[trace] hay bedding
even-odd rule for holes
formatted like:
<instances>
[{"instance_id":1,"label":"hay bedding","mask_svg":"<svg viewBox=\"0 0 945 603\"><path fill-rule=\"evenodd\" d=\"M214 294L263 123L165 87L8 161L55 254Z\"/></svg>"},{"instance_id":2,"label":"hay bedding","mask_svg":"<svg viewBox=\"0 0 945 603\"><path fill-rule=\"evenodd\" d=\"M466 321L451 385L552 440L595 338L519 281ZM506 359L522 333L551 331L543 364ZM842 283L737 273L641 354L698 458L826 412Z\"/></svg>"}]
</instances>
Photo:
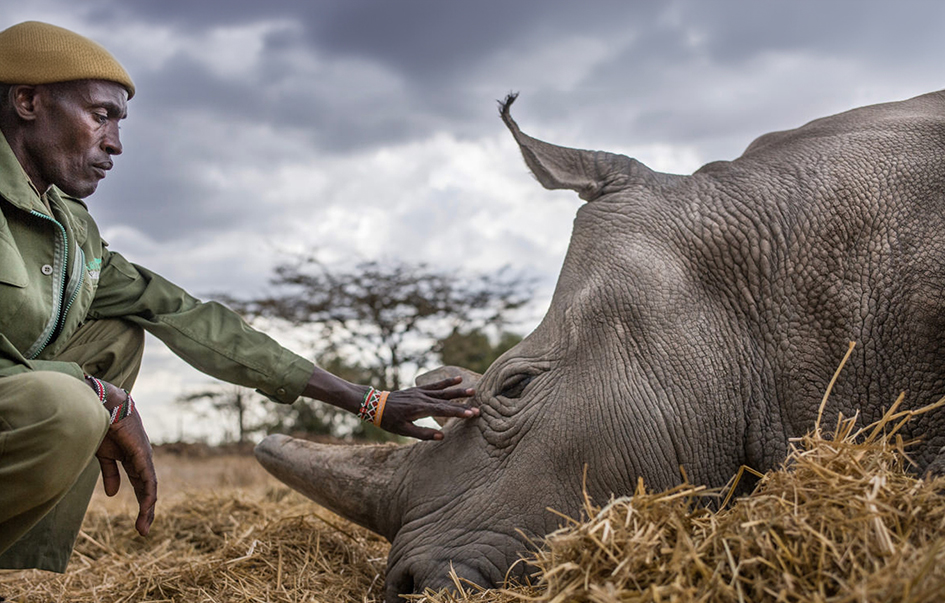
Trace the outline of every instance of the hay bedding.
<instances>
[{"instance_id":1,"label":"hay bedding","mask_svg":"<svg viewBox=\"0 0 945 603\"><path fill-rule=\"evenodd\" d=\"M783 469L765 474L752 493L713 513L699 506L710 493L688 484L660 493L647 492L642 482L633 497L614 500L602 508L586 502L587 521L572 523L553 534L530 562L536 567L535 585L483 591L454 578L458 590L410 596L414 603L596 602L832 602L895 601L921 603L945 600L945 478L917 479L906 472L908 447L895 433L914 413L895 413L895 406L880 423L856 432L855 419L840 420L830 438L817 431L793 442ZM381 602L387 545L379 537L320 510L296 494L280 486L253 500L241 495L197 494L165 510L148 540L133 536L132 517L90 512L69 571L61 577L33 571L0 575L0 592L28 601L139 602Z\"/></svg>"},{"instance_id":2,"label":"hay bedding","mask_svg":"<svg viewBox=\"0 0 945 603\"><path fill-rule=\"evenodd\" d=\"M234 603L238 602L319 603L381 601L383 578L388 545L382 538L333 516L287 488L277 487L252 497L233 492L223 494L195 493L162 510L148 538L135 536L132 514L115 515L93 510L87 515L69 568L63 576L39 571L13 572L0 577L0 594L27 602L152 603Z\"/></svg>"},{"instance_id":3,"label":"hay bedding","mask_svg":"<svg viewBox=\"0 0 945 603\"><path fill-rule=\"evenodd\" d=\"M589 507L593 519L556 532L535 561L547 590L542 601L622 601L828 601L835 602L882 601L943 601L945 590L945 480L919 481L905 473L902 443L895 440L856 444L851 437L852 421L843 424L833 439L808 436L794 443L786 470L774 471L764 476L752 495L717 513L691 509L704 492L687 484L663 493L648 493L640 483L633 499L618 499L601 509Z\"/></svg>"},{"instance_id":4,"label":"hay bedding","mask_svg":"<svg viewBox=\"0 0 945 603\"><path fill-rule=\"evenodd\" d=\"M586 502L587 521L572 523L549 536L544 547L529 561L536 566L537 587L487 591L460 584L463 594L429 593L412 598L415 603L512 602L538 601L546 603L584 602L605 603L656 602L892 602L929 603L945 601L945 478L917 479L907 472L907 446L895 433L915 412L895 413L895 407L876 425L855 432L855 419L840 420L833 435L826 438L819 430L793 442L783 468L764 475L752 494L712 513L699 504L714 493L686 484L664 492L647 492L641 481L633 498L617 498L602 508ZM920 412L944 405L944 399Z\"/></svg>"}]
</instances>

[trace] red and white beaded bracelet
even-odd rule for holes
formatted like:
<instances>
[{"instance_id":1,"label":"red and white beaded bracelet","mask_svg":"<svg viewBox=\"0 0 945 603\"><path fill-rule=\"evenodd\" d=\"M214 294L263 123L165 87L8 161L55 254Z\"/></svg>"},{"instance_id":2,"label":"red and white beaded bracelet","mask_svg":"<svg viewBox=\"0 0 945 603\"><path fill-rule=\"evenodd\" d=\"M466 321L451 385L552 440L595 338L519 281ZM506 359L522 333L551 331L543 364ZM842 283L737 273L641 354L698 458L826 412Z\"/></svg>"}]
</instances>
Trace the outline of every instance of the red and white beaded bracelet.
<instances>
[{"instance_id":1,"label":"red and white beaded bracelet","mask_svg":"<svg viewBox=\"0 0 945 603\"><path fill-rule=\"evenodd\" d=\"M376 426L380 427L387 399L390 393L389 391L380 391L370 387L363 399L358 412L359 416L363 421L372 423Z\"/></svg>"},{"instance_id":2,"label":"red and white beaded bracelet","mask_svg":"<svg viewBox=\"0 0 945 603\"><path fill-rule=\"evenodd\" d=\"M126 395L125 400L110 411L110 424L114 424L120 421L132 413L135 407L133 399L130 393L126 390L122 390ZM91 375L86 374L85 379L91 386L99 398L100 402L104 404L107 398L107 389L104 382Z\"/></svg>"}]
</instances>

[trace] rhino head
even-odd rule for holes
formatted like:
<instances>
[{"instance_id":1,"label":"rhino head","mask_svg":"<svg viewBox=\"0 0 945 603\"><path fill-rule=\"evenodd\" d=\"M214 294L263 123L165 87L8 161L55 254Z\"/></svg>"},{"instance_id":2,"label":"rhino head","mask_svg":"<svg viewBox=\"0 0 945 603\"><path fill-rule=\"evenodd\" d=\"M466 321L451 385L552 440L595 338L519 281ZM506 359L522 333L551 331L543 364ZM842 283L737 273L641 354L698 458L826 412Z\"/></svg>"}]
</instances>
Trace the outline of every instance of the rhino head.
<instances>
[{"instance_id":1,"label":"rhino head","mask_svg":"<svg viewBox=\"0 0 945 603\"><path fill-rule=\"evenodd\" d=\"M400 446L338 447L271 435L257 447L257 457L273 474L319 503L391 540L386 597L449 585L449 569L485 587L527 571L516 559L559 525L560 515L579 516L585 491L594 500L631 494L640 476L653 489L679 484L682 467L691 482L721 487L743 464L765 471L785 458L788 438L807 432L814 425L821 396L849 341L861 344L834 390L825 425L840 412L875 421L903 387L911 391L906 406L925 404L945 390L945 109L945 92L905 101L863 108L757 139L737 161L711 163L689 177L657 173L627 156L552 146L523 134L510 116L511 96L500 111L533 173L544 187L574 189L587 203L578 211L568 253L547 315L533 333L495 362L481 378L473 402L482 410L479 419L449 422L444 440ZM913 423L905 437L928 436L912 454L919 470L942 462L945 416L932 413Z\"/></svg>"}]
</instances>

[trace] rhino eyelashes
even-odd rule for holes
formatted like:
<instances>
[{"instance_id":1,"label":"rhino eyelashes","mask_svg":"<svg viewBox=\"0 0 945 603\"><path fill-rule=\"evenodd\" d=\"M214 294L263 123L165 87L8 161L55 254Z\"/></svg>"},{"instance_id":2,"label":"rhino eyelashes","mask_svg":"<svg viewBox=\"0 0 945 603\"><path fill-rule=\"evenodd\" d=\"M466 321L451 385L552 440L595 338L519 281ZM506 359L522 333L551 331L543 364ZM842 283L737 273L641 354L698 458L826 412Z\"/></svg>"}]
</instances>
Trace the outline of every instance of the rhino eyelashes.
<instances>
[{"instance_id":1,"label":"rhino eyelashes","mask_svg":"<svg viewBox=\"0 0 945 603\"><path fill-rule=\"evenodd\" d=\"M517 399L521 396L529 383L534 379L534 375L524 374L519 374L513 376L507 380L503 388L497 395L500 396L511 399Z\"/></svg>"}]
</instances>

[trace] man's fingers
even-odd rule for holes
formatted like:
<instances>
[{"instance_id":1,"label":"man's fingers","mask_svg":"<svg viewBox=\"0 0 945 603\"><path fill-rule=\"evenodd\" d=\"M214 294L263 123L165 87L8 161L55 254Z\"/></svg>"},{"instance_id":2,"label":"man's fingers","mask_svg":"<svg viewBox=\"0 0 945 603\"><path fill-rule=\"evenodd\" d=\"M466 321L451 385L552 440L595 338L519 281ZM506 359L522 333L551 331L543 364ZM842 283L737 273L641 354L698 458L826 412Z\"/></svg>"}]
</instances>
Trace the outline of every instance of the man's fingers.
<instances>
[{"instance_id":1,"label":"man's fingers","mask_svg":"<svg viewBox=\"0 0 945 603\"><path fill-rule=\"evenodd\" d=\"M443 399L450 399L471 397L475 394L475 390L471 388L459 388L455 389L448 389L435 393L436 397Z\"/></svg>"},{"instance_id":2,"label":"man's fingers","mask_svg":"<svg viewBox=\"0 0 945 603\"><path fill-rule=\"evenodd\" d=\"M139 513L136 522L136 529L142 536L146 536L154 519L154 511L157 498L157 480L153 465L148 458L134 457L132 467L126 466L126 473L130 468L133 473L129 473L129 478L132 482L139 507Z\"/></svg>"},{"instance_id":3,"label":"man's fingers","mask_svg":"<svg viewBox=\"0 0 945 603\"><path fill-rule=\"evenodd\" d=\"M103 479L103 485L106 495L110 497L116 495L120 488L120 473L116 461L112 459L99 458L100 465Z\"/></svg>"},{"instance_id":4,"label":"man's fingers","mask_svg":"<svg viewBox=\"0 0 945 603\"><path fill-rule=\"evenodd\" d=\"M411 423L405 423L400 433L402 435L422 440L441 440L443 437L443 433L435 429L418 426Z\"/></svg>"},{"instance_id":5,"label":"man's fingers","mask_svg":"<svg viewBox=\"0 0 945 603\"><path fill-rule=\"evenodd\" d=\"M120 482L118 466L116 461L120 461L135 494L140 509L134 526L142 536L147 534L153 521L157 494L157 481L152 459L152 452L149 441L138 414L134 413L125 417L122 421L111 426L97 453L101 465L105 490L110 497L118 491Z\"/></svg>"},{"instance_id":6,"label":"man's fingers","mask_svg":"<svg viewBox=\"0 0 945 603\"><path fill-rule=\"evenodd\" d=\"M137 479L133 480L136 497L139 505L139 511L135 526L137 531L143 536L147 535L154 518L156 501L157 501L157 484L155 479L145 480Z\"/></svg>"},{"instance_id":7,"label":"man's fingers","mask_svg":"<svg viewBox=\"0 0 945 603\"><path fill-rule=\"evenodd\" d=\"M469 407L458 404L438 404L430 415L431 416L457 417L466 418L472 418L479 415L479 409L474 407Z\"/></svg>"},{"instance_id":8,"label":"man's fingers","mask_svg":"<svg viewBox=\"0 0 945 603\"><path fill-rule=\"evenodd\" d=\"M460 376L445 379L422 386L417 388L425 391L441 390L451 386L456 385L462 382L462 377Z\"/></svg>"},{"instance_id":9,"label":"man's fingers","mask_svg":"<svg viewBox=\"0 0 945 603\"><path fill-rule=\"evenodd\" d=\"M138 533L142 536L147 536L154 519L155 511L155 507L153 503L148 507L139 506L139 512L135 526Z\"/></svg>"}]
</instances>

